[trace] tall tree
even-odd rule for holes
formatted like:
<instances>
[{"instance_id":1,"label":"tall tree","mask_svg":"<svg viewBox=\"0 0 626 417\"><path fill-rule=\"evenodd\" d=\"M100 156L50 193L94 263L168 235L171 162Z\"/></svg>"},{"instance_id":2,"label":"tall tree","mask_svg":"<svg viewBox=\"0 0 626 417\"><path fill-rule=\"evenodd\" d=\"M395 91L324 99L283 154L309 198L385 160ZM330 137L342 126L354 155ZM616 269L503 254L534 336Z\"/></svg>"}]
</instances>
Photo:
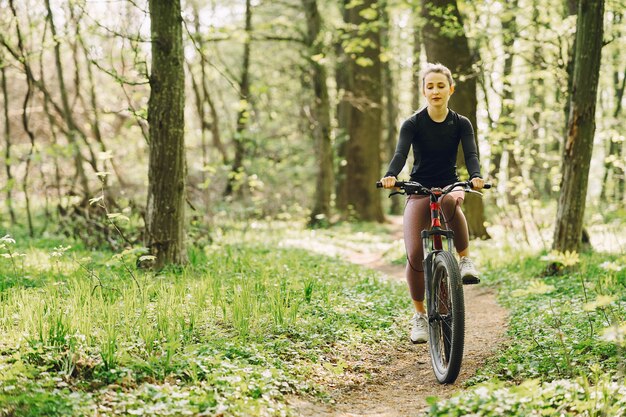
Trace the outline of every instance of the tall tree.
<instances>
[{"instance_id":1,"label":"tall tree","mask_svg":"<svg viewBox=\"0 0 626 417\"><path fill-rule=\"evenodd\" d=\"M350 35L347 28L341 28L339 32L340 41L335 44L336 54L335 78L338 95L338 100L336 108L337 130L335 134L335 145L338 164L336 168L336 185L335 189L336 197L336 206L337 210L343 213L347 212L348 205L347 194L348 185L347 180L347 144L349 137L349 129L351 113L350 108L350 93L352 89L352 68L348 64L348 54L344 51L343 44L343 39L348 38ZM345 23L348 19L348 11L343 7L343 17Z\"/></svg>"},{"instance_id":2,"label":"tall tree","mask_svg":"<svg viewBox=\"0 0 626 417\"><path fill-rule=\"evenodd\" d=\"M321 35L322 20L318 9L317 0L301 0L304 10L307 23L306 43L309 51L307 58L309 60L315 98L312 104L310 122L315 142L317 169L316 189L313 208L310 215L309 224L314 226L328 222L331 214L331 198L333 183L333 157L331 139L331 128L330 105L327 83L327 73L325 65L319 60L325 53Z\"/></svg>"},{"instance_id":3,"label":"tall tree","mask_svg":"<svg viewBox=\"0 0 626 417\"><path fill-rule=\"evenodd\" d=\"M84 159L79 146L77 138L79 134L79 130L70 105L69 96L63 76L64 72L62 63L60 47L61 47L60 38L57 33L52 11L50 4L50 0L45 0L47 12L47 17L54 43L55 68L61 97L63 115L67 129L67 137L71 147L75 162L77 175L81 183L83 190L83 197L86 202L90 195L90 190L88 181L83 164ZM99 171L95 165L95 156L91 160L94 171ZM83 137L86 141L84 134Z\"/></svg>"},{"instance_id":4,"label":"tall tree","mask_svg":"<svg viewBox=\"0 0 626 417\"><path fill-rule=\"evenodd\" d=\"M565 68L567 76L567 83L566 104L564 108L564 112L565 120L567 121L569 116L571 103L571 97L574 69L574 63L577 43L577 36L575 36L572 43L569 46L568 56ZM564 20L570 16L575 16L578 12L578 0L564 0ZM567 135L568 124L565 123L564 130L565 135Z\"/></svg>"},{"instance_id":5,"label":"tall tree","mask_svg":"<svg viewBox=\"0 0 626 417\"><path fill-rule=\"evenodd\" d=\"M612 57L613 63L613 83L615 86L615 106L613 112L613 116L615 127L615 134L610 138L604 165L604 174L602 183L601 200L605 200L610 195L614 202L620 203L624 200L626 179L623 159L623 142L617 133L620 130L622 122L620 118L622 111L622 101L624 96L626 85L626 69L622 70L620 66L620 50L616 47ZM613 26L616 33L615 38L623 37L623 14L616 11L613 15ZM613 182L609 183L609 177L611 173ZM611 183L612 187L608 187ZM621 82L620 75L622 76Z\"/></svg>"},{"instance_id":6,"label":"tall tree","mask_svg":"<svg viewBox=\"0 0 626 417\"><path fill-rule=\"evenodd\" d=\"M390 161L395 153L395 149L398 139L398 98L396 92L396 83L394 77L394 72L392 66L392 61L389 57L392 56L391 49L391 39L390 29L391 23L388 10L390 6L388 0L380 1L382 30L381 31L381 44L384 54L389 58L382 62L383 74L383 92L385 100L384 113L386 135L383 139L385 151L384 154L386 161ZM403 205L400 194L391 197L390 214L402 214Z\"/></svg>"},{"instance_id":7,"label":"tall tree","mask_svg":"<svg viewBox=\"0 0 626 417\"><path fill-rule=\"evenodd\" d=\"M531 112L529 123L531 127L533 142L539 151L531 158L536 160L531 168L537 189L542 191L544 195L552 195L552 184L550 171L545 169L544 163L547 155L558 155L559 141L555 140L546 143L545 134L541 132L545 129L544 110L546 107L546 90L544 74L545 63L543 61L542 51L544 46L542 42L534 42L531 62L532 70L530 84L530 95L528 105ZM541 21L543 9L544 5L538 0L533 0L532 5L532 22L534 22L534 30L538 33L538 26L547 24Z\"/></svg>"},{"instance_id":8,"label":"tall tree","mask_svg":"<svg viewBox=\"0 0 626 417\"><path fill-rule=\"evenodd\" d=\"M420 76L420 61L422 50L422 28L423 24L421 16L421 10L413 11L413 29L414 31L413 36L412 71L412 98L411 102L413 110L418 110L422 99L422 92Z\"/></svg>"},{"instance_id":9,"label":"tall tree","mask_svg":"<svg viewBox=\"0 0 626 417\"><path fill-rule=\"evenodd\" d=\"M568 129L563 150L562 169L563 175L557 213L557 218L554 236L553 249L561 251L576 251L580 249L589 172L595 129L595 113L603 34L604 0L579 0L573 68L570 97L570 108L568 120Z\"/></svg>"},{"instance_id":10,"label":"tall tree","mask_svg":"<svg viewBox=\"0 0 626 417\"><path fill-rule=\"evenodd\" d=\"M239 81L239 91L240 99L236 125L236 131L234 139L235 149L231 175L225 194L228 195L232 193L238 181L239 175L244 169L243 165L246 149L246 130L249 123L250 113L252 109L249 101L250 97L250 61L252 38L252 7L251 0L246 0L245 19L245 34L241 77Z\"/></svg>"},{"instance_id":11,"label":"tall tree","mask_svg":"<svg viewBox=\"0 0 626 417\"><path fill-rule=\"evenodd\" d=\"M372 221L383 221L384 217L381 204L381 194L374 185L381 175L382 93L382 75L380 55L380 34L379 25L380 11L376 0L365 0L358 2L344 0L346 11L344 15L350 36L343 40L343 47L348 59L347 64L350 68L349 72L351 89L346 92L349 105L348 137L345 147L346 167L346 201L352 215L361 220Z\"/></svg>"},{"instance_id":12,"label":"tall tree","mask_svg":"<svg viewBox=\"0 0 626 417\"><path fill-rule=\"evenodd\" d=\"M7 178L5 193L6 193L6 198L5 203L9 212L11 224L16 224L16 218L12 203L12 190L14 186L14 180L11 168L11 134L9 112L9 98L7 86L6 67L5 69L3 57L4 56L0 55L0 65L3 105L3 115L5 123L4 130L5 147L4 158L5 170Z\"/></svg>"},{"instance_id":13,"label":"tall tree","mask_svg":"<svg viewBox=\"0 0 626 417\"><path fill-rule=\"evenodd\" d=\"M152 58L150 81L151 90L148 107L148 117L150 137L149 148L149 180L146 219L146 239L152 255L156 257L154 267L159 269L168 264L184 264L187 259L185 247L185 202L186 166L184 134L184 116L185 86L181 7L180 0L149 0L149 7L151 20Z\"/></svg>"},{"instance_id":14,"label":"tall tree","mask_svg":"<svg viewBox=\"0 0 626 417\"><path fill-rule=\"evenodd\" d=\"M515 11L518 9L517 0L513 0L505 5L505 11L502 15L503 47L505 53L505 57L503 69L503 82L502 106L498 121L502 135L501 140L502 144L496 144L496 148L501 148L498 152L494 152L494 165L500 165L502 153L505 150L508 154L508 173L507 177L511 183L511 187L513 187L522 180L522 172L518 160L519 156L516 152L515 142L518 136L517 132L518 128L515 117L515 101L512 82L514 76L513 71L514 48L515 38L517 32L516 15ZM515 198L513 193L508 193L508 198L510 203L514 203Z\"/></svg>"},{"instance_id":15,"label":"tall tree","mask_svg":"<svg viewBox=\"0 0 626 417\"><path fill-rule=\"evenodd\" d=\"M428 61L441 63L449 67L455 78L456 85L455 92L450 101L450 107L459 113L467 117L475 128L477 127L477 110L476 75L473 68L474 60L463 25L463 19L459 11L456 0L422 0L422 16L425 20L422 35ZM489 236L485 227L484 208L482 200L476 196L469 194L464 203L470 235L476 237L485 238ZM465 166L462 148L460 148L457 160L457 166Z\"/></svg>"}]
</instances>

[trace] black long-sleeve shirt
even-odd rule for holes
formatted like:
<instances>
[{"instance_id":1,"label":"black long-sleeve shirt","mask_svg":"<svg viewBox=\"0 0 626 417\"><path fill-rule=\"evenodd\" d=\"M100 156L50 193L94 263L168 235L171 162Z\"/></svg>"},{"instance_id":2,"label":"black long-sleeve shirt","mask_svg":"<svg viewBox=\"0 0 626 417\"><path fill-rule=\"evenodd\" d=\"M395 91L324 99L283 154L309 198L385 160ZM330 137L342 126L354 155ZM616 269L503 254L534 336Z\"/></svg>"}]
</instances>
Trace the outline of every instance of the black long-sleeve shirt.
<instances>
[{"instance_id":1,"label":"black long-sleeve shirt","mask_svg":"<svg viewBox=\"0 0 626 417\"><path fill-rule=\"evenodd\" d=\"M385 176L397 176L403 169L411 146L413 147L414 159L414 165L411 172L411 180L416 181L427 187L442 187L452 183L458 181L456 162L459 141L462 145L466 164L470 178L481 177L479 159L472 126L470 121L465 117L451 110L443 122L436 122L431 119L426 107L409 118L402 124L395 153Z\"/></svg>"}]
</instances>

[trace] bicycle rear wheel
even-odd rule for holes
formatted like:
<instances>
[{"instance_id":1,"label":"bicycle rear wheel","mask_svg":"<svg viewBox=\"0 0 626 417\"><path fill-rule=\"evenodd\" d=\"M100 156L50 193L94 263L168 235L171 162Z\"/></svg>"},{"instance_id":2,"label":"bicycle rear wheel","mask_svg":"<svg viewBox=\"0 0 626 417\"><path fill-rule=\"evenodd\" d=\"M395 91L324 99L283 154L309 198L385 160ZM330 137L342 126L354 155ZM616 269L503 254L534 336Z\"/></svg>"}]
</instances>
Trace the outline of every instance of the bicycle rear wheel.
<instances>
[{"instance_id":1,"label":"bicycle rear wheel","mask_svg":"<svg viewBox=\"0 0 626 417\"><path fill-rule=\"evenodd\" d=\"M429 320L429 347L433 369L437 380L441 383L451 383L455 381L460 371L464 347L465 318L463 288L459 268L456 260L450 252L444 251L437 253L434 260L430 294L428 302Z\"/></svg>"}]
</instances>

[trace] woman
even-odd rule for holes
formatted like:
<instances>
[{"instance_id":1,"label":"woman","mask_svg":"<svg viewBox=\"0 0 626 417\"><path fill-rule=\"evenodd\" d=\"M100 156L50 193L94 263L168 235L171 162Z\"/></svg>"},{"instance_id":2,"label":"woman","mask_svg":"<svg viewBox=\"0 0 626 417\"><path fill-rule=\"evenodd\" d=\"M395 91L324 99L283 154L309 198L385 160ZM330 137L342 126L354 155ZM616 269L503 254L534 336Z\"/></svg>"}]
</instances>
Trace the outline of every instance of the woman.
<instances>
[{"instance_id":1,"label":"woman","mask_svg":"<svg viewBox=\"0 0 626 417\"><path fill-rule=\"evenodd\" d=\"M452 183L459 181L456 170L456 160L459 141L462 145L467 169L474 189L483 189L484 182L481 176L477 150L472 126L469 120L448 108L449 97L454 93L454 84L450 70L441 64L427 64L421 75L423 93L428 103L425 108L417 112L404 122L401 128L397 147L387 172L381 180L384 188L393 188L398 174L403 170L411 146L414 154L414 164L411 174L411 179L427 187L443 187ZM405 206L403 226L407 260L406 276L410 292L416 312L411 320L412 326L410 338L413 343L425 343L428 339L428 322L424 305L424 281L422 241L418 233L430 226L429 200L428 196L410 195ZM466 220L461 208L461 204L464 198L464 190L456 190L446 195L442 200L443 213L446 224L455 234L455 247L460 257L459 265L463 282L467 284L480 282L477 271L469 257L469 235Z\"/></svg>"}]
</instances>

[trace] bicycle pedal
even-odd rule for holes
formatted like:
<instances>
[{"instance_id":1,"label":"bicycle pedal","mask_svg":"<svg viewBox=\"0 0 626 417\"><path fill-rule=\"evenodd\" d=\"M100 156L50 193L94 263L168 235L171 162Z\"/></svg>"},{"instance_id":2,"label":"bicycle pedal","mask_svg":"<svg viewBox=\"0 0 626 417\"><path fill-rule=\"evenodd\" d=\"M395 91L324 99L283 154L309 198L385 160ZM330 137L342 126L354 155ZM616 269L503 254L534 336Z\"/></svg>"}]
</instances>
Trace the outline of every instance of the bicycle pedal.
<instances>
[{"instance_id":1,"label":"bicycle pedal","mask_svg":"<svg viewBox=\"0 0 626 417\"><path fill-rule=\"evenodd\" d=\"M462 280L463 285L473 285L478 284L481 282L480 278L472 276L465 276L467 277L463 277Z\"/></svg>"}]
</instances>

